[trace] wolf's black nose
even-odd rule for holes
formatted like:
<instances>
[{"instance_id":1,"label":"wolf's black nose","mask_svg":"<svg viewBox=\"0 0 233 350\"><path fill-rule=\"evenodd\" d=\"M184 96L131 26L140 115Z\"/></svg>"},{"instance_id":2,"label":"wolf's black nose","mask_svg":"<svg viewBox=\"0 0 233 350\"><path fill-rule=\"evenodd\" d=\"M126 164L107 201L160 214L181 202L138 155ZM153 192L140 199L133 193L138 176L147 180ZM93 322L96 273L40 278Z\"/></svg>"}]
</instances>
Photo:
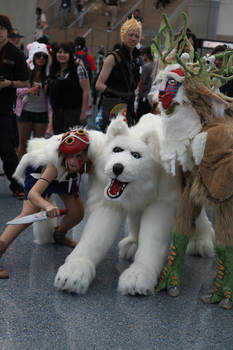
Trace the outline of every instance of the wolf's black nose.
<instances>
[{"instance_id":1,"label":"wolf's black nose","mask_svg":"<svg viewBox=\"0 0 233 350\"><path fill-rule=\"evenodd\" d=\"M117 163L113 165L113 171L116 176L120 175L123 171L124 167L121 163Z\"/></svg>"}]
</instances>

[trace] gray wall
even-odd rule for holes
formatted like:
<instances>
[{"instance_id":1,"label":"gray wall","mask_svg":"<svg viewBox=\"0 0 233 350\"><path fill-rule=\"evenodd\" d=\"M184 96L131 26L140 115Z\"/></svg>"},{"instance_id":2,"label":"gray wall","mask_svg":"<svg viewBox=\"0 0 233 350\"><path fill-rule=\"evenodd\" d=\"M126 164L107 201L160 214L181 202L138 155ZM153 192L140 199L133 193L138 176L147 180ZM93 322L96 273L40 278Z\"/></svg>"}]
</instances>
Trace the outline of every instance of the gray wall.
<instances>
[{"instance_id":1,"label":"gray wall","mask_svg":"<svg viewBox=\"0 0 233 350\"><path fill-rule=\"evenodd\" d=\"M188 9L189 19L189 26L194 33L195 33L198 38L216 39L217 33L217 28L218 18L219 14L220 0L190 0Z\"/></svg>"},{"instance_id":2,"label":"gray wall","mask_svg":"<svg viewBox=\"0 0 233 350\"><path fill-rule=\"evenodd\" d=\"M183 20L181 14L184 10L188 15L188 27L195 33L198 38L216 39L217 33L217 27L219 15L220 0L184 0L177 8L169 18L169 19L172 24L173 28L177 31L181 29L183 25Z\"/></svg>"},{"instance_id":3,"label":"gray wall","mask_svg":"<svg viewBox=\"0 0 233 350\"><path fill-rule=\"evenodd\" d=\"M232 19L233 15L233 1L231 0L221 0L220 8L219 13L217 29L217 38L220 39L228 41L228 40L233 42L233 23Z\"/></svg>"},{"instance_id":4,"label":"gray wall","mask_svg":"<svg viewBox=\"0 0 233 350\"><path fill-rule=\"evenodd\" d=\"M24 38L22 40L25 46L29 43L33 41L33 37L35 22L35 16L36 0L0 0L0 13L8 16L11 21L13 27L19 30L20 34L24 35Z\"/></svg>"}]
</instances>

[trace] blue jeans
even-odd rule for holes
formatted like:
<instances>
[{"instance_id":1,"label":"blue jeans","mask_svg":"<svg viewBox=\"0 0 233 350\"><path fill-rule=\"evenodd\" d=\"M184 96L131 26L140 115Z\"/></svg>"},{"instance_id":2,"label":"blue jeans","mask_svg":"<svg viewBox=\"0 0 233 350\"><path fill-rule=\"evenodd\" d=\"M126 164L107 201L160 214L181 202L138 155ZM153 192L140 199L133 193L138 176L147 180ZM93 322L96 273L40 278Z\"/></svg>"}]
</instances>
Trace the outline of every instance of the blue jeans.
<instances>
[{"instance_id":1,"label":"blue jeans","mask_svg":"<svg viewBox=\"0 0 233 350\"><path fill-rule=\"evenodd\" d=\"M83 10L79 11L76 9L76 19L80 18L79 19L78 21L77 24L78 22L78 27L81 28L83 24L83 14L81 13L85 12Z\"/></svg>"},{"instance_id":2,"label":"blue jeans","mask_svg":"<svg viewBox=\"0 0 233 350\"><path fill-rule=\"evenodd\" d=\"M61 8L61 26L64 27L68 26L68 21L69 11L70 11L69 7L65 8Z\"/></svg>"}]
</instances>

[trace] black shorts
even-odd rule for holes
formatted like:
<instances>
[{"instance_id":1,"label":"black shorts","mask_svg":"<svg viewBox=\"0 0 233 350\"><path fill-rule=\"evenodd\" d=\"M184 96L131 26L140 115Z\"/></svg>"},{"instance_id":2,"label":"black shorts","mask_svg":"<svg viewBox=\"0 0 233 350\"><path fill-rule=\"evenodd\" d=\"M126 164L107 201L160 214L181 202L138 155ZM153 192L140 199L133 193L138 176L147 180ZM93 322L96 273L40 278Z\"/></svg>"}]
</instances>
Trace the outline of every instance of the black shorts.
<instances>
[{"instance_id":1,"label":"black shorts","mask_svg":"<svg viewBox=\"0 0 233 350\"><path fill-rule=\"evenodd\" d=\"M17 117L17 121L20 123L21 122L36 123L47 124L49 121L48 116L48 112L35 112L27 111L23 110L20 117Z\"/></svg>"}]
</instances>

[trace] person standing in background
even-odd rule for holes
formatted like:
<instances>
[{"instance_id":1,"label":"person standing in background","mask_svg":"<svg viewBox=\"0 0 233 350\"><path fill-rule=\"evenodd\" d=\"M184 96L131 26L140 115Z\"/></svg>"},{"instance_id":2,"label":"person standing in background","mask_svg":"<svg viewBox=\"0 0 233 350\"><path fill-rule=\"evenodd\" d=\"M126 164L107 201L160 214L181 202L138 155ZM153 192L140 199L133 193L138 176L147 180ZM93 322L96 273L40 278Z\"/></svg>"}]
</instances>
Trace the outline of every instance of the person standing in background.
<instances>
[{"instance_id":1,"label":"person standing in background","mask_svg":"<svg viewBox=\"0 0 233 350\"><path fill-rule=\"evenodd\" d=\"M111 29L116 22L118 11L119 6L120 8L120 0L106 0L107 7L110 18L107 23L108 28Z\"/></svg>"},{"instance_id":2,"label":"person standing in background","mask_svg":"<svg viewBox=\"0 0 233 350\"><path fill-rule=\"evenodd\" d=\"M19 49L23 51L24 51L24 46L21 42L21 39L25 36L20 35L19 31L17 29L13 29L13 30L9 37L9 41Z\"/></svg>"},{"instance_id":3,"label":"person standing in background","mask_svg":"<svg viewBox=\"0 0 233 350\"><path fill-rule=\"evenodd\" d=\"M76 4L75 11L76 19L78 19L78 22L77 23L79 28L81 28L83 24L83 14L82 14L84 11L84 0L76 0Z\"/></svg>"},{"instance_id":4,"label":"person standing in background","mask_svg":"<svg viewBox=\"0 0 233 350\"><path fill-rule=\"evenodd\" d=\"M68 130L72 127L82 124L82 125L86 123L86 115L90 94L90 86L87 72L83 64L75 64L74 59L74 53L70 44L66 42L59 44L53 54L52 64L50 70L50 75L48 81L48 92L53 113L53 128L54 134L59 134Z\"/></svg>"},{"instance_id":5,"label":"person standing in background","mask_svg":"<svg viewBox=\"0 0 233 350\"><path fill-rule=\"evenodd\" d=\"M19 49L9 42L9 37L12 32L12 26L8 17L0 13L0 107L0 156L2 160L4 171L10 183L9 187L17 199L23 199L24 195L24 189L17 181L12 178L12 176L18 164L18 159L15 148L15 118L13 113L13 109L16 98L16 88L28 87L29 83L28 79L29 77L26 60L24 54Z\"/></svg>"},{"instance_id":6,"label":"person standing in background","mask_svg":"<svg viewBox=\"0 0 233 350\"><path fill-rule=\"evenodd\" d=\"M155 8L158 9L159 9L159 6L161 2L162 4L163 9L165 9L167 1L168 0L157 0L156 5L155 3Z\"/></svg>"},{"instance_id":7,"label":"person standing in background","mask_svg":"<svg viewBox=\"0 0 233 350\"><path fill-rule=\"evenodd\" d=\"M36 42L28 44L27 48L29 52L28 64L29 68L29 74L30 88L21 88L17 89L17 98L15 112L18 122L19 141L18 154L20 160L26 152L27 143L30 138L32 133L34 137L44 137L48 122L48 118L49 106L47 92L47 78L49 71L49 53L46 45Z\"/></svg>"},{"instance_id":8,"label":"person standing in background","mask_svg":"<svg viewBox=\"0 0 233 350\"><path fill-rule=\"evenodd\" d=\"M61 26L62 28L66 28L67 27L69 23L68 24L68 19L69 13L71 9L71 0L61 0L61 4L60 8L61 14Z\"/></svg>"},{"instance_id":9,"label":"person standing in background","mask_svg":"<svg viewBox=\"0 0 233 350\"><path fill-rule=\"evenodd\" d=\"M44 36L44 31L48 26L45 13L44 13L40 7L38 7L37 6L36 11L35 27L34 40L38 41L37 40L40 38Z\"/></svg>"},{"instance_id":10,"label":"person standing in background","mask_svg":"<svg viewBox=\"0 0 233 350\"><path fill-rule=\"evenodd\" d=\"M78 62L77 60L81 59L88 73L90 84L91 85L93 77L93 73L96 71L96 66L95 61L92 55L89 54L86 45L86 41L84 37L77 37L74 42L75 48L75 53L76 63Z\"/></svg>"},{"instance_id":11,"label":"person standing in background","mask_svg":"<svg viewBox=\"0 0 233 350\"><path fill-rule=\"evenodd\" d=\"M150 112L151 111L151 107L148 101L147 96L150 90L152 82L153 62L153 57L151 53L151 49L150 47L146 47L141 50L142 54L143 62L141 74L140 79L138 86L138 93L137 97L138 105L136 116L137 121L139 120L141 116Z\"/></svg>"},{"instance_id":12,"label":"person standing in background","mask_svg":"<svg viewBox=\"0 0 233 350\"><path fill-rule=\"evenodd\" d=\"M142 24L143 22L143 17L142 17L140 9L135 9L133 13L133 15L136 20L141 22Z\"/></svg>"},{"instance_id":13,"label":"person standing in background","mask_svg":"<svg viewBox=\"0 0 233 350\"><path fill-rule=\"evenodd\" d=\"M135 93L140 77L139 72L140 62L139 60L140 52L136 47L140 40L142 33L142 27L141 22L137 21L132 15L132 18L126 20L121 27L120 34L122 43L119 48L109 53L104 60L103 66L96 83L96 89L102 93L102 99L100 105L103 110L102 116L103 120L101 128L104 132L110 122L110 111L118 104L127 104L127 111L126 116L128 125L131 126L135 123L135 114L134 109Z\"/></svg>"},{"instance_id":14,"label":"person standing in background","mask_svg":"<svg viewBox=\"0 0 233 350\"><path fill-rule=\"evenodd\" d=\"M94 107L96 105L97 105L99 99L100 93L96 90L95 85L102 68L105 54L104 45L100 45L98 49L98 50L95 61L96 66L96 70L94 75L92 89L92 97Z\"/></svg>"}]
</instances>

